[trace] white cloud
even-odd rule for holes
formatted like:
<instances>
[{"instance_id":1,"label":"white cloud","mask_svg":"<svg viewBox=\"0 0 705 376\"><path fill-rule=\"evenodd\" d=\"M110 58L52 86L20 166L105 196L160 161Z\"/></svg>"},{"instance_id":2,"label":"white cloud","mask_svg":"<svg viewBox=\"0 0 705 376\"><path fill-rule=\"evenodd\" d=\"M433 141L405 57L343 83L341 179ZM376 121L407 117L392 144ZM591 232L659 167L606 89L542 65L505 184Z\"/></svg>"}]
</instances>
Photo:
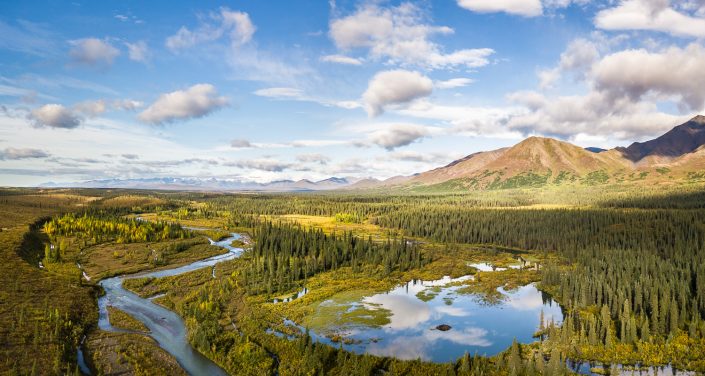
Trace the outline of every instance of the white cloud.
<instances>
[{"instance_id":1,"label":"white cloud","mask_svg":"<svg viewBox=\"0 0 705 376\"><path fill-rule=\"evenodd\" d=\"M351 143L349 141L337 140L296 140L284 145L286 146L301 147L323 147L328 146L347 145Z\"/></svg>"},{"instance_id":2,"label":"white cloud","mask_svg":"<svg viewBox=\"0 0 705 376\"><path fill-rule=\"evenodd\" d=\"M231 141L231 147L239 149L244 148L251 148L255 146L248 140L244 139L235 139Z\"/></svg>"},{"instance_id":3,"label":"white cloud","mask_svg":"<svg viewBox=\"0 0 705 376\"><path fill-rule=\"evenodd\" d=\"M253 94L259 96L273 99L286 100L291 100L316 103L328 107L333 106L345 109L356 109L363 106L357 101L339 101L308 96L300 89L288 87L272 87L256 90Z\"/></svg>"},{"instance_id":4,"label":"white cloud","mask_svg":"<svg viewBox=\"0 0 705 376\"><path fill-rule=\"evenodd\" d=\"M241 168L246 169L266 171L271 172L281 172L293 166L293 164L279 161L274 159L266 158L261 159L252 159L228 162L223 165Z\"/></svg>"},{"instance_id":5,"label":"white cloud","mask_svg":"<svg viewBox=\"0 0 705 376\"><path fill-rule=\"evenodd\" d=\"M94 101L87 101L81 102L75 105L74 106L74 110L88 116L94 117L103 113L106 111L106 102L103 100L98 100Z\"/></svg>"},{"instance_id":6,"label":"white cloud","mask_svg":"<svg viewBox=\"0 0 705 376\"><path fill-rule=\"evenodd\" d=\"M371 132L368 136L367 141L384 148L390 151L396 148L408 145L431 135L431 132L429 128L415 124L405 124L392 124L381 129Z\"/></svg>"},{"instance_id":7,"label":"white cloud","mask_svg":"<svg viewBox=\"0 0 705 376\"><path fill-rule=\"evenodd\" d=\"M168 123L178 120L183 120L205 116L227 105L228 99L223 96L218 96L215 86L208 84L197 84L185 90L179 90L161 95L155 102L137 116L141 121L154 124Z\"/></svg>"},{"instance_id":8,"label":"white cloud","mask_svg":"<svg viewBox=\"0 0 705 376\"><path fill-rule=\"evenodd\" d=\"M121 53L118 49L112 46L109 42L94 38L84 38L86 39L73 40L69 42L73 47L70 51L70 55L74 61L83 64L95 66L103 65L108 66L112 65L113 61Z\"/></svg>"},{"instance_id":9,"label":"white cloud","mask_svg":"<svg viewBox=\"0 0 705 376\"><path fill-rule=\"evenodd\" d=\"M251 43L253 39L256 28L247 13L229 10L227 7L201 18L201 22L194 30L183 26L173 35L167 38L165 44L172 52L178 52L185 49L205 46L211 48L204 54L216 64L225 63L231 68L229 79L261 81L279 85L285 84L294 85L299 77L305 76L308 81L314 77L316 72L302 64L291 64L290 61L295 61L291 54L280 49L274 52L270 52L259 48L256 43Z\"/></svg>"},{"instance_id":10,"label":"white cloud","mask_svg":"<svg viewBox=\"0 0 705 376\"><path fill-rule=\"evenodd\" d=\"M221 11L221 15L223 19L223 25L229 32L229 37L233 45L242 45L250 41L256 30L256 28L250 19L247 13L235 11L231 11L224 7Z\"/></svg>"},{"instance_id":11,"label":"white cloud","mask_svg":"<svg viewBox=\"0 0 705 376\"><path fill-rule=\"evenodd\" d=\"M360 59L343 55L333 54L335 55L326 55L321 57L321 61L341 64L352 65L360 65L363 63Z\"/></svg>"},{"instance_id":12,"label":"white cloud","mask_svg":"<svg viewBox=\"0 0 705 376\"><path fill-rule=\"evenodd\" d=\"M167 38L166 45L170 50L175 51L191 47L206 42L212 42L217 40L224 36L227 36L232 46L240 46L249 42L252 38L256 30L247 13L229 10L228 8L222 7L219 12L210 14L210 19L216 23L205 22L193 31L183 26L178 30L176 34Z\"/></svg>"},{"instance_id":13,"label":"white cloud","mask_svg":"<svg viewBox=\"0 0 705 376\"><path fill-rule=\"evenodd\" d=\"M467 78L453 78L448 80L442 81L436 81L434 84L435 87L439 89L449 89L467 86L468 85L474 82L474 80Z\"/></svg>"},{"instance_id":14,"label":"white cloud","mask_svg":"<svg viewBox=\"0 0 705 376\"><path fill-rule=\"evenodd\" d=\"M31 111L28 117L33 122L36 127L64 128L69 129L78 127L81 123L81 118L71 110L59 104L48 104Z\"/></svg>"},{"instance_id":15,"label":"white cloud","mask_svg":"<svg viewBox=\"0 0 705 376\"><path fill-rule=\"evenodd\" d=\"M303 92L299 89L286 87L273 87L271 88L260 89L254 92L254 94L259 96L271 98L304 98Z\"/></svg>"},{"instance_id":16,"label":"white cloud","mask_svg":"<svg viewBox=\"0 0 705 376\"><path fill-rule=\"evenodd\" d=\"M597 47L594 42L581 38L572 41L561 55L558 66L552 69L541 71L539 74L541 88L546 88L552 86L561 76L561 72L573 72L577 79L583 79L586 72L591 68L593 63L599 58L599 52Z\"/></svg>"},{"instance_id":17,"label":"white cloud","mask_svg":"<svg viewBox=\"0 0 705 376\"><path fill-rule=\"evenodd\" d=\"M532 17L542 15L542 5L540 0L457 0L459 6L471 11L481 13L489 13L502 12L527 17Z\"/></svg>"},{"instance_id":18,"label":"white cloud","mask_svg":"<svg viewBox=\"0 0 705 376\"><path fill-rule=\"evenodd\" d=\"M304 163L315 163L319 164L324 165L331 161L331 158L322 154L318 153L313 153L309 154L301 154L296 156L297 161Z\"/></svg>"},{"instance_id":19,"label":"white cloud","mask_svg":"<svg viewBox=\"0 0 705 376\"><path fill-rule=\"evenodd\" d=\"M144 104L143 102L129 99L124 99L122 100L114 100L111 104L113 108L120 110L129 111L133 111L143 106Z\"/></svg>"},{"instance_id":20,"label":"white cloud","mask_svg":"<svg viewBox=\"0 0 705 376\"><path fill-rule=\"evenodd\" d=\"M655 104L643 102L634 102L626 97L614 97L604 92L592 91L585 95L548 97L536 92L518 92L509 95L509 99L525 105L529 109L527 113L514 115L507 124L510 129L518 130L528 134L537 133L566 138L570 138L577 134L592 136L608 135L613 138L627 140L639 139L661 133L686 120L693 115L683 116L672 115L659 112Z\"/></svg>"},{"instance_id":21,"label":"white cloud","mask_svg":"<svg viewBox=\"0 0 705 376\"><path fill-rule=\"evenodd\" d=\"M616 96L627 96L634 101L638 101L645 95L649 93L667 97L676 97L682 108L697 111L705 108L705 47L694 43L685 48L671 47L659 52L649 52L643 49L622 51L606 56L593 67L593 74L597 88Z\"/></svg>"},{"instance_id":22,"label":"white cloud","mask_svg":"<svg viewBox=\"0 0 705 376\"><path fill-rule=\"evenodd\" d=\"M131 43L127 42L125 44L128 48L128 54L130 59L134 61L141 62L145 62L149 60L150 56L150 52L148 47L145 41L139 41L135 43Z\"/></svg>"},{"instance_id":23,"label":"white cloud","mask_svg":"<svg viewBox=\"0 0 705 376\"><path fill-rule=\"evenodd\" d=\"M48 158L50 154L44 151L39 149L29 148L6 148L0 152L0 160L9 160L30 159Z\"/></svg>"},{"instance_id":24,"label":"white cloud","mask_svg":"<svg viewBox=\"0 0 705 376\"><path fill-rule=\"evenodd\" d=\"M384 112L384 108L389 105L408 103L416 99L430 95L433 89L433 83L431 79L415 71L396 70L378 72L370 81L367 89L362 97L366 110L371 117L377 116Z\"/></svg>"},{"instance_id":25,"label":"white cloud","mask_svg":"<svg viewBox=\"0 0 705 376\"><path fill-rule=\"evenodd\" d=\"M435 103L422 99L414 102L405 108L396 110L399 114L423 119L440 120L450 125L446 132L450 134L457 134L469 136L490 135L496 138L503 138L514 139L519 137L518 132L507 130L506 125L509 118L525 111L519 106L504 107L484 107L464 105L447 105Z\"/></svg>"},{"instance_id":26,"label":"white cloud","mask_svg":"<svg viewBox=\"0 0 705 376\"><path fill-rule=\"evenodd\" d=\"M330 24L330 36L338 48L345 51L360 48L368 50L368 55L373 59L387 58L390 62L406 65L417 65L432 69L451 68L461 66L468 68L482 67L490 62L486 59L495 52L490 48L474 49L464 49L445 54L439 45L429 40L433 35L453 33L453 29L443 26L435 26L424 23L426 16L420 8L410 3L404 3L396 7L383 8L373 4L362 5L354 14L345 17L333 19Z\"/></svg>"},{"instance_id":27,"label":"white cloud","mask_svg":"<svg viewBox=\"0 0 705 376\"><path fill-rule=\"evenodd\" d=\"M425 153L407 150L397 151L387 154L385 159L395 161L414 162L418 162L430 164L444 164L464 156L462 155L453 155L437 152L433 153L423 152Z\"/></svg>"},{"instance_id":28,"label":"white cloud","mask_svg":"<svg viewBox=\"0 0 705 376\"><path fill-rule=\"evenodd\" d=\"M622 0L618 6L600 11L595 18L595 25L599 28L607 30L646 30L663 32L678 36L705 38L705 14L698 13L704 8L701 3L699 8L697 4L689 9L695 9L696 13L692 15L672 7L669 0Z\"/></svg>"}]
</instances>

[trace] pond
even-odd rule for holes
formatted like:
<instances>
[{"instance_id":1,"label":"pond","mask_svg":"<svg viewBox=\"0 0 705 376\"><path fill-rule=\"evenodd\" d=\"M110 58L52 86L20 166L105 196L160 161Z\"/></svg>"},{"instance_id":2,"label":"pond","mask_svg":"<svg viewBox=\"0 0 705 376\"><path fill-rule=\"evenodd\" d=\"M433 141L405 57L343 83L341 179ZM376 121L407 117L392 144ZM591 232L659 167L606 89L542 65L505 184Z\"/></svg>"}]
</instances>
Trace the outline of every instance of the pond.
<instances>
[{"instance_id":1,"label":"pond","mask_svg":"<svg viewBox=\"0 0 705 376\"><path fill-rule=\"evenodd\" d=\"M502 299L489 303L478 294L463 294L459 292L463 281L473 277L467 276L453 280L447 277L437 281L412 281L397 287L388 292L364 297L360 301L341 302L334 299L323 302L319 305L319 312L335 305L342 314L333 319L328 327L319 329L318 333L312 333L313 339L336 346L340 345L329 338L341 339L345 348L353 352L395 357L402 359L419 359L436 362L454 361L465 353L484 355L494 355L508 348L515 337L521 343L534 342L533 334L538 330L542 311L545 322L561 323L563 318L560 306L547 294L543 293L531 284L509 291L498 289ZM449 330L438 330L439 325L451 326Z\"/></svg>"}]
</instances>

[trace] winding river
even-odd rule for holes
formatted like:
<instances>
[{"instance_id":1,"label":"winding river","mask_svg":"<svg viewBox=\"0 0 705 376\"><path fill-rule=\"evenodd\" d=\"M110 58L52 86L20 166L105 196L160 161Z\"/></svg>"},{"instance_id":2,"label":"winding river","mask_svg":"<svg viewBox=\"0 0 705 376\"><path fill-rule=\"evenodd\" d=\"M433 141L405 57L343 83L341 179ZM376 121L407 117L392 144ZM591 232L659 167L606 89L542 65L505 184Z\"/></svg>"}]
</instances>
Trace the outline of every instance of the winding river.
<instances>
[{"instance_id":1,"label":"winding river","mask_svg":"<svg viewBox=\"0 0 705 376\"><path fill-rule=\"evenodd\" d=\"M141 297L123 288L122 283L125 279L154 277L158 278L177 275L212 266L214 277L216 264L239 257L243 250L231 246L231 242L242 237L234 232L232 236L211 244L227 249L227 253L191 263L180 267L152 272L142 272L134 274L109 278L99 282L106 294L98 299L99 312L99 320L98 325L101 330L116 332L129 332L112 326L109 321L107 307L112 306L126 312L144 324L150 331L149 336L158 342L160 347L172 355L187 373L194 375L227 375L225 371L212 361L201 354L190 345L187 340L185 324L181 317L175 313L155 303L150 299Z\"/></svg>"}]
</instances>

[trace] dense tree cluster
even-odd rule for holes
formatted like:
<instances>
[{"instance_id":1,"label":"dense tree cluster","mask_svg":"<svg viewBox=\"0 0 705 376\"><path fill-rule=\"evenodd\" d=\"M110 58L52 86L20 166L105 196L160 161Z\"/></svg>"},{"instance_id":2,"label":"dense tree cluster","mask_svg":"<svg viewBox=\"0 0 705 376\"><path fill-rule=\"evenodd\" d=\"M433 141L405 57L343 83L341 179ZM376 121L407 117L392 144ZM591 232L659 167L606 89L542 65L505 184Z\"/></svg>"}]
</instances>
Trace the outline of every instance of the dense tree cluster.
<instances>
[{"instance_id":1,"label":"dense tree cluster","mask_svg":"<svg viewBox=\"0 0 705 376\"><path fill-rule=\"evenodd\" d=\"M266 222L256 229L254 236L257 240L250 254L251 260L249 267L244 271L244 280L250 293L285 291L292 288L298 281L322 272L348 266L357 271L365 265L381 266L384 274L388 274L395 270L404 271L423 266L427 261L423 256L415 243L402 239L389 239L385 242L375 242L370 239L362 239L347 232L341 235L333 234L325 234L321 229L304 229L299 226Z\"/></svg>"},{"instance_id":2,"label":"dense tree cluster","mask_svg":"<svg viewBox=\"0 0 705 376\"><path fill-rule=\"evenodd\" d=\"M178 224L159 222L149 222L106 215L101 216L84 214L82 215L67 214L54 218L44 224L44 231L51 237L61 236L68 237L78 237L91 240L94 244L109 241L114 241L120 243L127 243L153 241L173 239L183 239L191 236L191 232L184 229Z\"/></svg>"},{"instance_id":3,"label":"dense tree cluster","mask_svg":"<svg viewBox=\"0 0 705 376\"><path fill-rule=\"evenodd\" d=\"M477 244L496 244L524 249L556 251L575 260L585 249L608 250L631 249L658 253L663 257L671 258L690 250L701 250L705 242L705 211L661 210L552 209L510 209L504 210L469 208L444 208L421 207L376 218L375 222L381 226L404 230L409 235L430 238L438 241Z\"/></svg>"}]
</instances>

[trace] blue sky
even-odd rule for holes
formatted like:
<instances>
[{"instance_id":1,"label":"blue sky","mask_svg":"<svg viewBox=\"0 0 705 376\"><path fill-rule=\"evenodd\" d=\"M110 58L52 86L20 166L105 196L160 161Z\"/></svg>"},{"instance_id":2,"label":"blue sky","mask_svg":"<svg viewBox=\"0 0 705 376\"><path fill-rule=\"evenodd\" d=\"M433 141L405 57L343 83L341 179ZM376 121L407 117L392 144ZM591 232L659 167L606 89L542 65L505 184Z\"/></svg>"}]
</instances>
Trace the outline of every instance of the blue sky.
<instances>
[{"instance_id":1,"label":"blue sky","mask_svg":"<svg viewBox=\"0 0 705 376\"><path fill-rule=\"evenodd\" d=\"M139 2L135 1L67 2L2 2L0 12L0 185L25 185L113 178L174 177L207 177L260 181L326 177L383 178L428 170L474 152L512 145L528 135L557 137L584 146L612 147L656 136L705 109L705 1L631 0L617 1L557 0L449 0L423 2L375 1Z\"/></svg>"}]
</instances>

